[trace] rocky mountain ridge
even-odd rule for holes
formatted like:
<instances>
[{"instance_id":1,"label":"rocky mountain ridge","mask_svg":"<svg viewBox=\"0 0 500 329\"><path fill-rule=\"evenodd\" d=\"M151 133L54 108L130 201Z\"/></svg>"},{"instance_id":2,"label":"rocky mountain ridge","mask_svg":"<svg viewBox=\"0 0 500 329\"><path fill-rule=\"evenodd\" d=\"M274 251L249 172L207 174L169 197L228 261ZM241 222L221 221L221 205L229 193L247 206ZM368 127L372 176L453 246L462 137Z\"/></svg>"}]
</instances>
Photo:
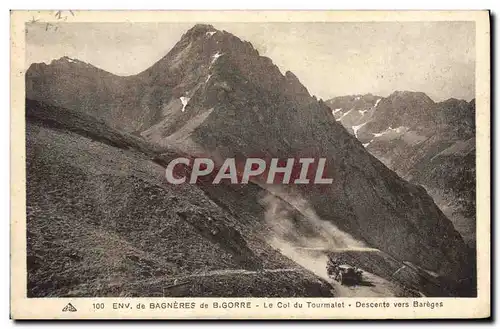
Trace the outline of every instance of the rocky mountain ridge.
<instances>
[{"instance_id":1,"label":"rocky mountain ridge","mask_svg":"<svg viewBox=\"0 0 500 329\"><path fill-rule=\"evenodd\" d=\"M336 120L344 125L347 130L362 142L366 149L405 179L424 186L468 242L473 246L475 239L475 101L452 99L436 103L423 93L397 91L385 98L371 95L358 95L339 97L327 101Z\"/></svg>"}]
</instances>

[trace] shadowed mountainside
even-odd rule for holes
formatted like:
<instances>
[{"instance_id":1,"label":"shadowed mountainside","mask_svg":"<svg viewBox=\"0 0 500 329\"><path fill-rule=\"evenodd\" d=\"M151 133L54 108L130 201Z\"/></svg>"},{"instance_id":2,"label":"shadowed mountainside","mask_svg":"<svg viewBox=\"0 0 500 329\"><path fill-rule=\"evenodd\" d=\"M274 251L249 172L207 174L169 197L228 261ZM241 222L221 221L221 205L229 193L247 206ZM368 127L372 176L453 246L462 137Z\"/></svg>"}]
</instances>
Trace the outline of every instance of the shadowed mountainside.
<instances>
[{"instance_id":1,"label":"shadowed mountainside","mask_svg":"<svg viewBox=\"0 0 500 329\"><path fill-rule=\"evenodd\" d=\"M232 215L209 199L197 185L168 185L163 178L164 168L152 160L156 151L146 148L136 137L121 133L92 118L63 109L27 100L27 209L28 297L69 296L266 296L332 296L331 286L280 254L254 233L251 224L242 225ZM248 272L243 278L234 279L243 270ZM272 280L272 285L264 283Z\"/></svg>"}]
</instances>

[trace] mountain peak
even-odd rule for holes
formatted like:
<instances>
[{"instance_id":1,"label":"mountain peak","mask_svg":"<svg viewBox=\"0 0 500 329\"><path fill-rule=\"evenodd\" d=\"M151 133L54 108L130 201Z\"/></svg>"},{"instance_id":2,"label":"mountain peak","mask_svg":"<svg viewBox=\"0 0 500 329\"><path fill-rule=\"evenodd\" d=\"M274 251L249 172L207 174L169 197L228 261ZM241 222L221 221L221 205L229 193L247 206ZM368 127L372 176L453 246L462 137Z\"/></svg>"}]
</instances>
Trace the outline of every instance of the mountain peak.
<instances>
[{"instance_id":1,"label":"mountain peak","mask_svg":"<svg viewBox=\"0 0 500 329\"><path fill-rule=\"evenodd\" d=\"M114 74L110 73L84 61L74 58L65 55L57 59L52 59L49 64L44 62L36 63L32 63L29 67L26 73L26 76L31 77L53 76L55 78L63 80L66 79L62 76L75 76L76 72L82 77L85 76L91 79L93 79L98 76L100 80L103 77L114 76Z\"/></svg>"},{"instance_id":2,"label":"mountain peak","mask_svg":"<svg viewBox=\"0 0 500 329\"><path fill-rule=\"evenodd\" d=\"M180 74L184 74L187 68L197 71L199 67L208 69L214 67L219 57L228 55L234 57L260 55L249 42L243 41L234 35L228 32L215 29L212 25L206 24L196 24L186 32L170 51L161 59L146 71L146 75L151 75L164 74L161 72L170 71L175 72L176 75Z\"/></svg>"},{"instance_id":3,"label":"mountain peak","mask_svg":"<svg viewBox=\"0 0 500 329\"><path fill-rule=\"evenodd\" d=\"M466 106L470 103L462 99L452 98L448 98L450 99L445 100L442 102L441 103L442 105L458 107L459 106Z\"/></svg>"},{"instance_id":4,"label":"mountain peak","mask_svg":"<svg viewBox=\"0 0 500 329\"><path fill-rule=\"evenodd\" d=\"M270 58L260 55L250 42L244 40L226 31L217 30L211 25L197 24L185 33L177 44L172 48L170 52L148 69L140 74L144 81L149 81L162 88L171 87L175 96L185 92L194 93L202 85L207 86L214 85L215 81L217 86L248 83L265 90L278 90L294 99L299 98L306 103L312 101L310 94L295 75L290 72L283 74Z\"/></svg>"}]
</instances>

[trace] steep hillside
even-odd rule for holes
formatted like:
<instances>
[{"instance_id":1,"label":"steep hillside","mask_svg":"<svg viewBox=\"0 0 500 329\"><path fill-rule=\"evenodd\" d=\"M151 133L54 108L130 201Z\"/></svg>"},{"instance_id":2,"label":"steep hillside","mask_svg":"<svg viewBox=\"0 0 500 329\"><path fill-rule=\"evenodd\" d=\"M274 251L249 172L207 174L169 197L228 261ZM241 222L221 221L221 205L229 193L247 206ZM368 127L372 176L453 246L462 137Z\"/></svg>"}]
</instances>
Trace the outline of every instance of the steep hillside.
<instances>
[{"instance_id":1,"label":"steep hillside","mask_svg":"<svg viewBox=\"0 0 500 329\"><path fill-rule=\"evenodd\" d=\"M423 93L405 92L397 91L386 98L370 95L360 95L337 97L326 102L330 107L335 118L350 132L361 141L366 149L405 179L424 186L442 210L453 222L456 228L470 245L474 245L475 239L475 110L474 99L470 102L453 99L436 103Z\"/></svg>"},{"instance_id":2,"label":"steep hillside","mask_svg":"<svg viewBox=\"0 0 500 329\"><path fill-rule=\"evenodd\" d=\"M153 151L143 147L135 137L120 133L88 117L77 115L67 110L27 100L27 157L28 297L60 296L325 296L332 296L330 285L281 255L248 229L243 232L237 227L242 227L230 213L215 204L196 185L174 186L164 183L164 168L152 161Z\"/></svg>"}]
</instances>

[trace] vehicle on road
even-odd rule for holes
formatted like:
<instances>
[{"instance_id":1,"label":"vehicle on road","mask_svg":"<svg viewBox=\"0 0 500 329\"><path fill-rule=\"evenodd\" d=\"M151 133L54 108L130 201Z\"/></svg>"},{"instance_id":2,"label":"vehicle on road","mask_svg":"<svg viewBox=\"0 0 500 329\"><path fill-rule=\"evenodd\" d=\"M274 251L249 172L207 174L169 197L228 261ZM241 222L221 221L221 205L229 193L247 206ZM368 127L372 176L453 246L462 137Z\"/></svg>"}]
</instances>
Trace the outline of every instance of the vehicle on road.
<instances>
[{"instance_id":1,"label":"vehicle on road","mask_svg":"<svg viewBox=\"0 0 500 329\"><path fill-rule=\"evenodd\" d=\"M327 273L329 277L339 282L343 285L356 285L362 282L362 270L333 258L330 258L327 264Z\"/></svg>"}]
</instances>

